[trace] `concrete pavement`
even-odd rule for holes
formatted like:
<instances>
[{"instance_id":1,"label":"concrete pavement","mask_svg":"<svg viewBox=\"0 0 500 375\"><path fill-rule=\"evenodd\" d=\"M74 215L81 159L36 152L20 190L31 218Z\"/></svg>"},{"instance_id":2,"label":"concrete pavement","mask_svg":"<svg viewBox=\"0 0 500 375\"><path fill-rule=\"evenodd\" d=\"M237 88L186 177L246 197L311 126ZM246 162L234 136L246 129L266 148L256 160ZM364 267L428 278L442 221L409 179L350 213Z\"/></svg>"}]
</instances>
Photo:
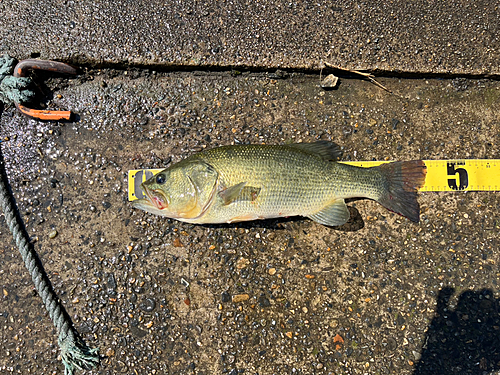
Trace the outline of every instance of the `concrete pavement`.
<instances>
[{"instance_id":1,"label":"concrete pavement","mask_svg":"<svg viewBox=\"0 0 500 375\"><path fill-rule=\"evenodd\" d=\"M322 60L327 60L338 66L354 69L378 70L398 74L405 73L474 75L479 74L496 75L500 73L500 14L498 1L414 1L398 0L390 2L371 1L357 2L348 0L304 2L282 1L149 1L145 0L110 2L102 0L90 2L69 1L19 2L8 0L0 3L0 52L21 58L33 56L95 66L157 66L165 69L172 67L276 69L280 68L303 69L320 69Z\"/></svg>"}]
</instances>

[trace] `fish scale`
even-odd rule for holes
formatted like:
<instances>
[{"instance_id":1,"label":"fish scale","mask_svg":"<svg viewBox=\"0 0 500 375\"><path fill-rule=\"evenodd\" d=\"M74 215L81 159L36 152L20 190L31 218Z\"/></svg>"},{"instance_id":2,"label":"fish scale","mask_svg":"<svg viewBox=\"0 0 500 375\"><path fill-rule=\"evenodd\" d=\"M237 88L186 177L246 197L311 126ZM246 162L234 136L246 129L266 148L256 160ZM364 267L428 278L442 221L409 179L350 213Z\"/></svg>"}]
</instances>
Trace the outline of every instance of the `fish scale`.
<instances>
[{"instance_id":1,"label":"fish scale","mask_svg":"<svg viewBox=\"0 0 500 375\"><path fill-rule=\"evenodd\" d=\"M325 161L314 155L284 146L272 146L244 145L237 148L231 148L215 149L199 155L199 158L216 167L220 174L222 185L231 186L246 180L248 185L262 188L256 202L240 202L230 208L216 205L210 214L214 219L224 211L232 211L230 215L237 216L242 215L252 209L256 214L265 218L281 216L290 216L318 211L324 206L324 202L335 195L335 185L330 184L335 178L335 171L331 162ZM337 184L338 194L342 194L342 190L347 191L345 186Z\"/></svg>"}]
</instances>

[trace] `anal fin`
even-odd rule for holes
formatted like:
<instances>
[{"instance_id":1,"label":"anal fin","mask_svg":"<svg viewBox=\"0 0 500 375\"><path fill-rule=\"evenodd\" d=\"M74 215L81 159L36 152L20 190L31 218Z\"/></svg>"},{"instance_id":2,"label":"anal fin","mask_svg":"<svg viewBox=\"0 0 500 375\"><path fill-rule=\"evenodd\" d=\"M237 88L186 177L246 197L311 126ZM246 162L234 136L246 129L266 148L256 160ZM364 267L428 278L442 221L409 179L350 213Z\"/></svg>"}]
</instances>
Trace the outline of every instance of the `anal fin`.
<instances>
[{"instance_id":1,"label":"anal fin","mask_svg":"<svg viewBox=\"0 0 500 375\"><path fill-rule=\"evenodd\" d=\"M339 226L344 224L350 219L350 214L345 203L344 199L337 199L328 205L318 212L312 215L308 215L309 218L321 224L329 226Z\"/></svg>"}]
</instances>

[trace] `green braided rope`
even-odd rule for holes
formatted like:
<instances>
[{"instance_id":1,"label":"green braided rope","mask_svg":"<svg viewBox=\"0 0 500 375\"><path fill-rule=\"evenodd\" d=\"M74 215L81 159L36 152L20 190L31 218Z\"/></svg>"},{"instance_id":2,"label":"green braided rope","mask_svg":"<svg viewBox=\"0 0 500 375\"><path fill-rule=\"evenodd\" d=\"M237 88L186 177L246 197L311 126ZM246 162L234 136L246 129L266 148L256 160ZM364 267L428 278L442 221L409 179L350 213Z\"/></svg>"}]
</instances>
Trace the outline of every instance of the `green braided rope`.
<instances>
[{"instance_id":1,"label":"green braided rope","mask_svg":"<svg viewBox=\"0 0 500 375\"><path fill-rule=\"evenodd\" d=\"M6 222L18 247L26 267L30 273L36 289L42 300L59 334L58 343L61 349L61 355L66 375L72 375L75 369L86 370L95 368L99 363L98 349L90 349L80 337L75 329L69 316L55 293L43 267L30 240L21 217L16 206L14 197L9 186L3 155L0 148L0 205L4 214ZM5 56L0 58L0 98L20 97L25 94L2 91L6 87L13 88L3 84L8 77L4 72L8 71L6 64L13 68L14 60Z\"/></svg>"},{"instance_id":2,"label":"green braided rope","mask_svg":"<svg viewBox=\"0 0 500 375\"><path fill-rule=\"evenodd\" d=\"M12 76L15 64L15 59L7 55L0 56L0 101L7 103L13 102L18 103L29 103L35 96L35 92L28 87L32 84L30 77L16 77Z\"/></svg>"}]
</instances>

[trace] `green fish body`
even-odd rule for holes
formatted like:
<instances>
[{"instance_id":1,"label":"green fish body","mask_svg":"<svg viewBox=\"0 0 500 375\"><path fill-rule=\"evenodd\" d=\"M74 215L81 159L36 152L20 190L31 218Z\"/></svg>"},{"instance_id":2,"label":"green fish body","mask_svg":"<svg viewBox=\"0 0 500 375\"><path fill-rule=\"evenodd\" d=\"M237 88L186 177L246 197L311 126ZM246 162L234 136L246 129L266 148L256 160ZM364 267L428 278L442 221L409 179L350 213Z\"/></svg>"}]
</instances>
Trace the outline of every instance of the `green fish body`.
<instances>
[{"instance_id":1,"label":"green fish body","mask_svg":"<svg viewBox=\"0 0 500 375\"><path fill-rule=\"evenodd\" d=\"M423 161L396 162L370 168L363 168L337 163L341 150L336 144L324 140L313 143L305 143L285 145L239 145L218 147L198 153L164 170L142 184L148 199L135 200L132 205L149 212L192 223L222 223L292 216L305 216L324 225L335 226L341 225L348 221L350 215L343 199L358 197L376 200L390 210L407 217L415 222L419 222L419 207L416 197L418 188L424 184L426 170Z\"/></svg>"}]
</instances>

